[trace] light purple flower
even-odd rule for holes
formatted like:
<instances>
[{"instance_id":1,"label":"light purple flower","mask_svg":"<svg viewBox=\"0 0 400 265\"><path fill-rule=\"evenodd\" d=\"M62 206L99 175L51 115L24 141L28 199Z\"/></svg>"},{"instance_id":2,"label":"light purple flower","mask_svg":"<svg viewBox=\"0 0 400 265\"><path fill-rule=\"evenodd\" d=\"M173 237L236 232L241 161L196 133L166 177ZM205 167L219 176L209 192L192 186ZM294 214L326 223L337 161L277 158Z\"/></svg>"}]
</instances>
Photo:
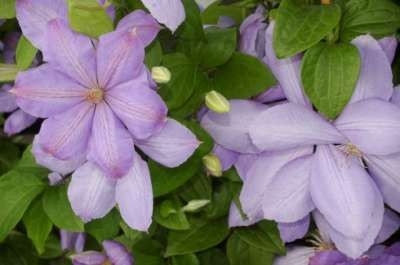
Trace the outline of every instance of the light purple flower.
<instances>
[{"instance_id":1,"label":"light purple flower","mask_svg":"<svg viewBox=\"0 0 400 265\"><path fill-rule=\"evenodd\" d=\"M88 251L76 254L71 256L72 262L73 260L73 265L101 265L105 264L120 265L133 265L134 260L132 256L125 247L121 244L115 241L110 241L108 240L103 242L104 253L95 251Z\"/></svg>"},{"instance_id":2,"label":"light purple flower","mask_svg":"<svg viewBox=\"0 0 400 265\"><path fill-rule=\"evenodd\" d=\"M83 252L86 239L86 235L85 233L81 233L71 232L64 230L60 229L61 246L62 250L66 250L71 251L77 253Z\"/></svg>"},{"instance_id":3,"label":"light purple flower","mask_svg":"<svg viewBox=\"0 0 400 265\"><path fill-rule=\"evenodd\" d=\"M186 18L185 11L184 7L181 0L142 0L142 2L145 6L150 12L155 19L159 22L166 25L173 33Z\"/></svg>"}]
</instances>

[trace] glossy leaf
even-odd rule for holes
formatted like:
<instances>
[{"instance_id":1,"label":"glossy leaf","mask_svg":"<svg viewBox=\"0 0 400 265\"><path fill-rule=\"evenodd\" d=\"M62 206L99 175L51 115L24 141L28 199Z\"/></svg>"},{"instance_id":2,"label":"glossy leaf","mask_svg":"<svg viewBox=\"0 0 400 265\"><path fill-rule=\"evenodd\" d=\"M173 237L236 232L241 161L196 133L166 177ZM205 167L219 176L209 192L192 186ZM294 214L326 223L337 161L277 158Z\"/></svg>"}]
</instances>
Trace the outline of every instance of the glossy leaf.
<instances>
[{"instance_id":1,"label":"glossy leaf","mask_svg":"<svg viewBox=\"0 0 400 265\"><path fill-rule=\"evenodd\" d=\"M11 18L15 17L15 1L17 0L0 0L0 18L5 19Z\"/></svg>"},{"instance_id":2,"label":"glossy leaf","mask_svg":"<svg viewBox=\"0 0 400 265\"><path fill-rule=\"evenodd\" d=\"M171 264L174 265L200 265L200 263L198 259L195 254L186 254L188 255L174 256L171 259Z\"/></svg>"},{"instance_id":3,"label":"glossy leaf","mask_svg":"<svg viewBox=\"0 0 400 265\"><path fill-rule=\"evenodd\" d=\"M34 47L25 36L22 35L20 39L19 40L16 50L16 59L17 65L19 69L24 70L28 68L32 63L37 53L37 48Z\"/></svg>"},{"instance_id":4,"label":"glossy leaf","mask_svg":"<svg viewBox=\"0 0 400 265\"><path fill-rule=\"evenodd\" d=\"M19 152L20 154L18 147L12 143L5 140L0 140L0 174L3 174L12 168L18 161L19 157Z\"/></svg>"},{"instance_id":5,"label":"glossy leaf","mask_svg":"<svg viewBox=\"0 0 400 265\"><path fill-rule=\"evenodd\" d=\"M108 214L103 218L91 221L85 225L85 232L91 235L96 238L99 243L100 243L105 240L109 240L115 238L113 237L117 236L120 229L119 224L121 219L116 209L114 209Z\"/></svg>"},{"instance_id":6,"label":"glossy leaf","mask_svg":"<svg viewBox=\"0 0 400 265\"><path fill-rule=\"evenodd\" d=\"M185 213L181 211L182 205L177 198L173 198L170 200L163 200L160 204L156 205L154 212L154 220L161 225L169 229L174 230L186 230L190 228L190 225L186 217Z\"/></svg>"}]
</instances>

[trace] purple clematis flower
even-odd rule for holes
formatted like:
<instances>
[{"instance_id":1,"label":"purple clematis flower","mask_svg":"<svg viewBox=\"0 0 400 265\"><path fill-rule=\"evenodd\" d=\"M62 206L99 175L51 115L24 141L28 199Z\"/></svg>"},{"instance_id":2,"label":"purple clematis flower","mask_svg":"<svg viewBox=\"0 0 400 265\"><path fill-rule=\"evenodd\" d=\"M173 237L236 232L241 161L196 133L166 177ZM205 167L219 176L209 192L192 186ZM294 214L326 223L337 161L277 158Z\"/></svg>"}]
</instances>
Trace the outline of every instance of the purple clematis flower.
<instances>
[{"instance_id":1,"label":"purple clematis flower","mask_svg":"<svg viewBox=\"0 0 400 265\"><path fill-rule=\"evenodd\" d=\"M173 33L186 18L185 11L184 7L181 0L142 0L142 2L146 8L150 11L151 15L159 22L166 25Z\"/></svg>"},{"instance_id":2,"label":"purple clematis flower","mask_svg":"<svg viewBox=\"0 0 400 265\"><path fill-rule=\"evenodd\" d=\"M60 229L61 246L62 250L66 250L71 251L77 253L79 253L83 251L86 240L86 235L85 233L81 233L71 232L64 230Z\"/></svg>"},{"instance_id":3,"label":"purple clematis flower","mask_svg":"<svg viewBox=\"0 0 400 265\"><path fill-rule=\"evenodd\" d=\"M115 241L110 241L108 240L103 242L104 253L95 251L88 251L76 254L71 256L72 261L74 265L103 265L107 264L114 265L131 265L134 263L132 255L128 251L123 245Z\"/></svg>"},{"instance_id":4,"label":"purple clematis flower","mask_svg":"<svg viewBox=\"0 0 400 265\"><path fill-rule=\"evenodd\" d=\"M135 151L134 146L139 148L150 157L168 167L175 167L186 161L198 146L199 142L191 131L176 121L166 117L167 109L165 104L149 82L148 71L144 64L144 47L152 41L160 30L153 18L142 11L136 11L121 20L116 31L101 36L95 46L90 38L72 31L66 24L66 18L62 16L65 4L62 0L46 6L47 0L18 0L17 5L17 16L25 35L33 39L42 49L46 63L39 67L19 74L12 92L17 96L17 104L32 115L45 118L39 133L34 139L33 150L37 162L61 174L67 174L75 170L68 190L68 194L73 210L85 221L103 217L118 203L123 219L132 227L139 230L147 230L151 222L152 208L152 188L147 165ZM31 17L44 11L48 16Z\"/></svg>"},{"instance_id":5,"label":"purple clematis flower","mask_svg":"<svg viewBox=\"0 0 400 265\"><path fill-rule=\"evenodd\" d=\"M5 113L11 113L7 118L4 124L4 131L8 136L14 135L21 132L31 126L37 119L18 108L15 96L9 92L12 86L9 84L5 84L0 87L0 112ZM7 34L4 39L4 44L2 56L5 63L10 64L15 64L15 53L20 34L16 32L12 32Z\"/></svg>"}]
</instances>

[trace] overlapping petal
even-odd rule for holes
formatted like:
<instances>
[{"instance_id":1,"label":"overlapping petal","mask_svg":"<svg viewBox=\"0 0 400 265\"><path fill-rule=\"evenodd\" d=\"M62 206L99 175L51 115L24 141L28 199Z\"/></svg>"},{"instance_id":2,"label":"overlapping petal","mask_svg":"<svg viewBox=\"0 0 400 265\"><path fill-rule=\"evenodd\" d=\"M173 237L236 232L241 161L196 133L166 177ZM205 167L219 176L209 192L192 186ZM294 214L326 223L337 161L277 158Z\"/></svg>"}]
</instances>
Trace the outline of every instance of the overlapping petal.
<instances>
[{"instance_id":1,"label":"overlapping petal","mask_svg":"<svg viewBox=\"0 0 400 265\"><path fill-rule=\"evenodd\" d=\"M16 103L16 100L15 95L14 95L8 91L12 88L11 87L10 85L2 85L4 86L0 87L0 112L11 112L17 109L18 107Z\"/></svg>"},{"instance_id":2,"label":"overlapping petal","mask_svg":"<svg viewBox=\"0 0 400 265\"><path fill-rule=\"evenodd\" d=\"M382 226L380 230L378 235L375 240L375 243L378 244L382 243L388 239L399 229L400 225L400 217L394 212L389 209L385 209L384 213Z\"/></svg>"},{"instance_id":3,"label":"overlapping petal","mask_svg":"<svg viewBox=\"0 0 400 265\"><path fill-rule=\"evenodd\" d=\"M378 155L387 155L400 152L400 109L396 106L383 100L375 99L368 99L348 105L335 122L336 127L356 146L363 152L367 154Z\"/></svg>"},{"instance_id":4,"label":"overlapping petal","mask_svg":"<svg viewBox=\"0 0 400 265\"><path fill-rule=\"evenodd\" d=\"M14 88L10 91L17 96L17 105L26 112L34 116L45 118L56 115L69 109L84 101L86 93L86 89L63 74L54 70L48 63L41 66L18 74Z\"/></svg>"},{"instance_id":5,"label":"overlapping petal","mask_svg":"<svg viewBox=\"0 0 400 265\"><path fill-rule=\"evenodd\" d=\"M274 265L309 265L310 258L315 255L315 249L310 247L293 247L287 249L287 255L276 258L273 264Z\"/></svg>"},{"instance_id":6,"label":"overlapping petal","mask_svg":"<svg viewBox=\"0 0 400 265\"><path fill-rule=\"evenodd\" d=\"M248 100L231 100L230 103L231 109L229 113L220 114L210 111L205 114L201 120L201 124L208 132L218 144L227 149L242 153L258 153L260 152L252 143L249 136L249 127L259 113L267 109L268 106Z\"/></svg>"},{"instance_id":7,"label":"overlapping petal","mask_svg":"<svg viewBox=\"0 0 400 265\"><path fill-rule=\"evenodd\" d=\"M65 20L59 19L55 19L48 22L47 26L46 37L48 40L47 46L44 50L44 60L51 64L52 68L58 70L67 75L85 87L90 88L97 88L96 67L96 52L93 44L90 38L84 35L72 31Z\"/></svg>"},{"instance_id":8,"label":"overlapping petal","mask_svg":"<svg viewBox=\"0 0 400 265\"><path fill-rule=\"evenodd\" d=\"M173 33L178 27L186 18L185 11L184 7L181 0L142 0L142 2L152 15L155 18L161 23L166 25Z\"/></svg>"},{"instance_id":9,"label":"overlapping petal","mask_svg":"<svg viewBox=\"0 0 400 265\"><path fill-rule=\"evenodd\" d=\"M213 154L217 156L218 157L220 161L222 166L222 170L225 171L232 167L238 160L238 159L240 155L239 153L229 150L217 144L214 146L213 153Z\"/></svg>"},{"instance_id":10,"label":"overlapping petal","mask_svg":"<svg viewBox=\"0 0 400 265\"><path fill-rule=\"evenodd\" d=\"M46 27L48 22L54 19L59 18L65 20L67 19L67 6L65 0L16 0L16 16L23 33L36 47L43 51L47 46L48 39L46 37Z\"/></svg>"},{"instance_id":11,"label":"overlapping petal","mask_svg":"<svg viewBox=\"0 0 400 265\"><path fill-rule=\"evenodd\" d=\"M369 228L369 223L365 221L371 219L376 210L376 188L374 183L357 158L345 155L335 147L330 145L317 147L311 173L310 189L312 198L316 206L334 229L350 238L359 240L363 238Z\"/></svg>"},{"instance_id":12,"label":"overlapping petal","mask_svg":"<svg viewBox=\"0 0 400 265\"><path fill-rule=\"evenodd\" d=\"M162 130L149 138L145 140L138 140L135 144L145 153L154 160L167 167L177 167L189 158L200 144L195 135L188 129L175 120L169 119Z\"/></svg>"},{"instance_id":13,"label":"overlapping petal","mask_svg":"<svg viewBox=\"0 0 400 265\"><path fill-rule=\"evenodd\" d=\"M378 41L380 45L385 53L388 59L389 63L392 63L395 55L396 49L398 45L398 42L396 37L394 36L387 36L389 37L385 37L379 40Z\"/></svg>"},{"instance_id":14,"label":"overlapping petal","mask_svg":"<svg viewBox=\"0 0 400 265\"><path fill-rule=\"evenodd\" d=\"M92 122L94 110L93 106L87 103L80 103L80 104L65 112L47 119L42 124L38 137L38 143L45 152L59 159L64 160L71 159L84 153L86 153L89 139L92 127Z\"/></svg>"},{"instance_id":15,"label":"overlapping petal","mask_svg":"<svg viewBox=\"0 0 400 265\"><path fill-rule=\"evenodd\" d=\"M153 194L149 170L147 164L135 152L133 162L133 166L129 172L123 178L119 179L116 188L116 200L118 204L121 215L125 222L131 227L140 231L147 231L152 221L153 203Z\"/></svg>"},{"instance_id":16,"label":"overlapping petal","mask_svg":"<svg viewBox=\"0 0 400 265\"><path fill-rule=\"evenodd\" d=\"M164 127L167 120L166 115L168 110L165 104L159 95L153 90L134 81L124 83L113 88L112 90L108 91L105 99L114 112L136 139L145 139L158 132Z\"/></svg>"},{"instance_id":17,"label":"overlapping petal","mask_svg":"<svg viewBox=\"0 0 400 265\"><path fill-rule=\"evenodd\" d=\"M135 10L120 20L117 27L117 30L126 31L135 31L145 46L147 46L154 40L161 28L160 26L152 16L145 12L141 10Z\"/></svg>"},{"instance_id":18,"label":"overlapping petal","mask_svg":"<svg viewBox=\"0 0 400 265\"><path fill-rule=\"evenodd\" d=\"M348 264L343 262L346 262L350 260L350 259L340 252L336 250L326 250L328 251L324 251L316 252L315 256L311 257L309 265L331 265L344 264L342 265Z\"/></svg>"},{"instance_id":19,"label":"overlapping petal","mask_svg":"<svg viewBox=\"0 0 400 265\"><path fill-rule=\"evenodd\" d=\"M96 251L86 251L84 252L72 255L71 258L73 262L73 265L95 265L104 264L105 261L106 263L107 258L104 254Z\"/></svg>"},{"instance_id":20,"label":"overlapping petal","mask_svg":"<svg viewBox=\"0 0 400 265\"><path fill-rule=\"evenodd\" d=\"M280 232L280 236L283 241L289 243L302 238L307 234L310 224L310 215L307 215L306 217L298 221L291 223L278 223L278 228Z\"/></svg>"},{"instance_id":21,"label":"overlapping petal","mask_svg":"<svg viewBox=\"0 0 400 265\"><path fill-rule=\"evenodd\" d=\"M88 160L97 164L108 177L120 178L128 172L132 165L134 147L132 137L122 123L114 114L107 104L101 103L96 105L96 109L93 121L93 127L90 138L88 156L87 155Z\"/></svg>"},{"instance_id":22,"label":"overlapping petal","mask_svg":"<svg viewBox=\"0 0 400 265\"><path fill-rule=\"evenodd\" d=\"M8 135L13 135L21 132L31 126L36 120L36 118L26 113L20 109L11 114L6 120L4 124L4 132Z\"/></svg>"},{"instance_id":23,"label":"overlapping petal","mask_svg":"<svg viewBox=\"0 0 400 265\"><path fill-rule=\"evenodd\" d=\"M133 263L133 259L131 255L124 246L120 243L115 241L107 240L102 243L102 244L107 256L112 263L114 265L132 265Z\"/></svg>"},{"instance_id":24,"label":"overlapping petal","mask_svg":"<svg viewBox=\"0 0 400 265\"><path fill-rule=\"evenodd\" d=\"M240 51L244 52L253 56L262 58L265 52L265 50L262 44L264 32L267 26L264 22L265 18L264 14L266 10L260 5L255 12L246 18L243 22L240 27ZM259 45L258 45L260 41L262 43ZM258 49L259 46L262 49Z\"/></svg>"},{"instance_id":25,"label":"overlapping petal","mask_svg":"<svg viewBox=\"0 0 400 265\"><path fill-rule=\"evenodd\" d=\"M315 208L314 204L311 198L309 185L310 181L310 173L313 160L313 155L301 157L286 164L277 172L264 191L263 202L263 211L265 219L271 219L279 222L290 223L295 222L304 218Z\"/></svg>"},{"instance_id":26,"label":"overlapping petal","mask_svg":"<svg viewBox=\"0 0 400 265\"><path fill-rule=\"evenodd\" d=\"M280 85L276 85L268 89L268 90L254 98L255 101L262 103L273 103L273 102L285 99L285 95Z\"/></svg>"},{"instance_id":27,"label":"overlapping petal","mask_svg":"<svg viewBox=\"0 0 400 265\"><path fill-rule=\"evenodd\" d=\"M101 36L97 48L97 53L96 57L97 61L97 73L98 83L100 87L109 90L118 85L132 80L142 72L144 56L144 47L138 35L135 31L115 31Z\"/></svg>"},{"instance_id":28,"label":"overlapping petal","mask_svg":"<svg viewBox=\"0 0 400 265\"><path fill-rule=\"evenodd\" d=\"M318 144L341 143L346 142L345 137L331 124L315 112L295 103L285 103L270 108L257 116L250 126L249 130L251 139L256 147L262 150L283 150L292 148L308 146Z\"/></svg>"},{"instance_id":29,"label":"overlapping petal","mask_svg":"<svg viewBox=\"0 0 400 265\"><path fill-rule=\"evenodd\" d=\"M362 35L353 40L352 43L358 48L361 59L361 68L359 78L353 95L350 101L352 103L365 99L374 98L380 98L386 100L390 98L393 92L393 77L391 69L391 63L388 59L386 54L379 43L371 35Z\"/></svg>"},{"instance_id":30,"label":"overlapping petal","mask_svg":"<svg viewBox=\"0 0 400 265\"><path fill-rule=\"evenodd\" d=\"M68 188L68 197L73 210L83 221L88 222L95 219L104 217L116 204L115 197L115 186L116 184L114 180L105 176L103 172L94 164L90 162L87 162L75 171L72 175L71 181Z\"/></svg>"}]
</instances>

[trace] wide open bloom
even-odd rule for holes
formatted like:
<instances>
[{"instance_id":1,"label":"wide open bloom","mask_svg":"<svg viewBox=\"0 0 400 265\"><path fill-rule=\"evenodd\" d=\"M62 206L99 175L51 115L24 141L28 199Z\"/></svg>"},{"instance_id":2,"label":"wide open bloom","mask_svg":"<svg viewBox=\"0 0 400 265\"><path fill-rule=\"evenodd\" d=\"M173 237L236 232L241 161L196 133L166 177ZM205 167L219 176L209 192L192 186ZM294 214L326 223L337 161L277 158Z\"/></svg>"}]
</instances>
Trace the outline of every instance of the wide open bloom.
<instances>
[{"instance_id":1,"label":"wide open bloom","mask_svg":"<svg viewBox=\"0 0 400 265\"><path fill-rule=\"evenodd\" d=\"M0 112L5 113L11 113L5 121L4 126L4 132L8 135L13 135L19 133L24 130L31 126L37 119L17 107L15 95L14 95L8 91L12 88L11 84L5 84L0 87ZM15 64L15 53L20 34L16 32L12 32L7 34L4 38L3 42L4 48L3 46L2 57L5 63L10 64Z\"/></svg>"},{"instance_id":2,"label":"wide open bloom","mask_svg":"<svg viewBox=\"0 0 400 265\"><path fill-rule=\"evenodd\" d=\"M144 62L144 47L154 39L159 30L159 26L152 17L142 11L136 11L121 20L116 31L101 36L95 46L91 39L70 29L66 22L66 18L57 13L66 4L62 1L58 1L61 6L55 6L55 2L46 6L47 0L37 1L20 0L17 4L17 15L22 28L42 49L46 63L39 67L19 74L12 92L17 96L17 104L32 115L45 118L39 133L34 139L33 152L38 162L56 172L67 174L78 168L74 173L68 190L68 194L73 210L85 221L103 217L117 202L123 219L131 226L139 230L146 230L151 223L152 205L152 188L147 165L135 151L134 146L138 147L151 158L168 167L175 167L181 164L192 154L199 144L192 132L176 121L166 117L167 109L160 96L152 88ZM52 15L31 17L43 12Z\"/></svg>"},{"instance_id":3,"label":"wide open bloom","mask_svg":"<svg viewBox=\"0 0 400 265\"><path fill-rule=\"evenodd\" d=\"M131 265L135 262L132 256L128 251L121 243L115 241L107 240L102 243L105 252L91 251L87 251L80 253L72 255L71 258L74 265L103 265L107 264L114 265Z\"/></svg>"}]
</instances>

